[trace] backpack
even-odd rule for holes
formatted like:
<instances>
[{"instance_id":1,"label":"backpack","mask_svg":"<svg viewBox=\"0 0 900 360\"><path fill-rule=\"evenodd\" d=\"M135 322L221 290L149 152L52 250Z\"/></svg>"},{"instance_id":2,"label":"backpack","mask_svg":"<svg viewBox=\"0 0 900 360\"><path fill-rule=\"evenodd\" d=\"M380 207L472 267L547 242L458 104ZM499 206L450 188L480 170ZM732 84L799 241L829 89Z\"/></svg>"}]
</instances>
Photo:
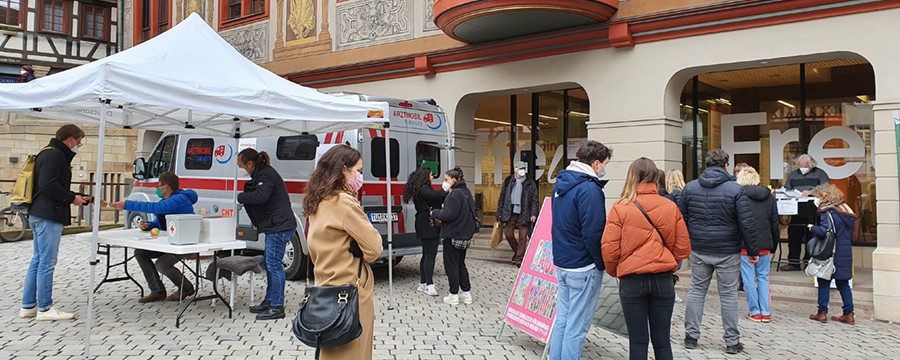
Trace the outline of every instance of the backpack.
<instances>
[{"instance_id":1,"label":"backpack","mask_svg":"<svg viewBox=\"0 0 900 360\"><path fill-rule=\"evenodd\" d=\"M54 148L49 146L42 149L36 155L29 155L25 163L19 173L16 182L10 195L10 201L12 205L28 208L33 200L33 190L35 185L34 180L34 168L37 156L45 150L52 149Z\"/></svg>"}]
</instances>

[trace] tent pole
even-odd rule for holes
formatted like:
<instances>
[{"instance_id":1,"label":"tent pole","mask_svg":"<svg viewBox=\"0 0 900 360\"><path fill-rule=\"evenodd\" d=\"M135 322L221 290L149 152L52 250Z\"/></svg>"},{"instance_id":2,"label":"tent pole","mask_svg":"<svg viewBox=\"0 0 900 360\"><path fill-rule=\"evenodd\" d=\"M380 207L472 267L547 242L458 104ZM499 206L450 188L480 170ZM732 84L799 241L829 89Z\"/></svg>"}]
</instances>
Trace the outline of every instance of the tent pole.
<instances>
[{"instance_id":1,"label":"tent pole","mask_svg":"<svg viewBox=\"0 0 900 360\"><path fill-rule=\"evenodd\" d=\"M385 134L385 147L386 169L386 175L387 197L386 201L387 215L386 219L387 223L388 260L389 272L389 295L388 310L393 310L394 303L393 284L393 254L392 250L393 230L392 194L391 171L390 133L390 122L384 122Z\"/></svg>"},{"instance_id":2,"label":"tent pole","mask_svg":"<svg viewBox=\"0 0 900 360\"><path fill-rule=\"evenodd\" d=\"M107 111L109 100L101 99L100 114L100 120L98 140L98 154L95 181L94 200L92 205L94 208L92 215L92 233L90 251L90 284L88 290L88 305L86 311L86 317L85 350L84 359L91 359L91 339L93 316L94 298L95 278L96 266L98 263L97 257L98 245L98 236L100 220L100 201L96 198L102 196L103 167L104 157L104 146L106 130Z\"/></svg>"}]
</instances>

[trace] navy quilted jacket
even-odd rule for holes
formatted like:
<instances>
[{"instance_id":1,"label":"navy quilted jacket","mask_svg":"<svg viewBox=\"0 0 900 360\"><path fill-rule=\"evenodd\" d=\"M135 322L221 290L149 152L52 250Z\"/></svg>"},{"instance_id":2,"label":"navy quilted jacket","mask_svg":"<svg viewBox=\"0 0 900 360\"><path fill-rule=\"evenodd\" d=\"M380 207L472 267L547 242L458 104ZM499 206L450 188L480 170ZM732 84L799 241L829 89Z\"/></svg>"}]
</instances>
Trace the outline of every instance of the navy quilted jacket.
<instances>
[{"instance_id":1,"label":"navy quilted jacket","mask_svg":"<svg viewBox=\"0 0 900 360\"><path fill-rule=\"evenodd\" d=\"M691 239L692 251L722 254L741 254L743 236L748 255L756 256L759 252L757 229L752 210L751 200L743 194L741 186L734 182L732 176L722 167L707 167L697 180L692 181L685 186L681 200L678 205L687 224Z\"/></svg>"}]
</instances>

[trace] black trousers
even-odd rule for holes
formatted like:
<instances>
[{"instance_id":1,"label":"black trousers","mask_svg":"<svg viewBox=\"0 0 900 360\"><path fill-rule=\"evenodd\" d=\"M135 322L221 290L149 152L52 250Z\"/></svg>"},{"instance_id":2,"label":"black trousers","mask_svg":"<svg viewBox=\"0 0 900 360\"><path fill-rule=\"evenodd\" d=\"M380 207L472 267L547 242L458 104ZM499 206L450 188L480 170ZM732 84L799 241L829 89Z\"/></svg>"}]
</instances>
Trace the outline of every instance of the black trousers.
<instances>
[{"instance_id":1,"label":"black trousers","mask_svg":"<svg viewBox=\"0 0 900 360\"><path fill-rule=\"evenodd\" d=\"M647 359L649 342L652 341L655 356L656 360L664 360L673 359L670 338L671 321L675 300L675 291L672 272L667 273L630 275L620 278L619 295L628 332L630 347L630 359Z\"/></svg>"},{"instance_id":2,"label":"black trousers","mask_svg":"<svg viewBox=\"0 0 900 360\"><path fill-rule=\"evenodd\" d=\"M450 238L443 239L443 256L445 271L447 274L451 294L458 294L460 288L465 292L471 291L471 286L469 278L469 274L465 262L465 258L467 250L461 250L454 247Z\"/></svg>"},{"instance_id":3,"label":"black trousers","mask_svg":"<svg viewBox=\"0 0 900 360\"><path fill-rule=\"evenodd\" d=\"M811 236L811 231L805 226L815 221L807 216L795 216L797 215L791 217L791 221L788 227L788 238L789 244L788 258L789 264L796 265L801 265L801 252L803 243ZM803 260L809 260L809 254L803 254Z\"/></svg>"},{"instance_id":4,"label":"black trousers","mask_svg":"<svg viewBox=\"0 0 900 360\"><path fill-rule=\"evenodd\" d=\"M421 239L423 250L422 256L420 262L420 283L429 284L434 284L433 279L433 275L437 252L440 240L437 238L431 238L429 239Z\"/></svg>"}]
</instances>

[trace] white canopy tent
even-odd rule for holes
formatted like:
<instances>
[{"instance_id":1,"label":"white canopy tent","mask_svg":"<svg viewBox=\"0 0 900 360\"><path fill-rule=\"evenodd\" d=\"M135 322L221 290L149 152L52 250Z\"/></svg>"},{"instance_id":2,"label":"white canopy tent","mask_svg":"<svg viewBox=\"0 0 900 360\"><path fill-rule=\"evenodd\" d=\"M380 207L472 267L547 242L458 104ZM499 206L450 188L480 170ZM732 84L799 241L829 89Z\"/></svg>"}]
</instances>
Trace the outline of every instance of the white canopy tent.
<instances>
[{"instance_id":1,"label":"white canopy tent","mask_svg":"<svg viewBox=\"0 0 900 360\"><path fill-rule=\"evenodd\" d=\"M238 138L289 135L307 132L312 134L353 129L374 125L386 125L387 103L367 102L332 96L295 84L247 60L225 41L195 13L180 24L152 39L134 47L103 59L23 84L0 85L0 111L18 112L51 119L99 124L97 173L102 175L105 131L108 123L117 127L173 132L186 132ZM100 207L98 200L94 205L86 329L85 358L90 357L90 342L93 317L93 294L97 256ZM102 194L101 176L97 176L94 193ZM388 226L388 244L392 239L392 227ZM391 198L390 181L387 186L389 203Z\"/></svg>"}]
</instances>

